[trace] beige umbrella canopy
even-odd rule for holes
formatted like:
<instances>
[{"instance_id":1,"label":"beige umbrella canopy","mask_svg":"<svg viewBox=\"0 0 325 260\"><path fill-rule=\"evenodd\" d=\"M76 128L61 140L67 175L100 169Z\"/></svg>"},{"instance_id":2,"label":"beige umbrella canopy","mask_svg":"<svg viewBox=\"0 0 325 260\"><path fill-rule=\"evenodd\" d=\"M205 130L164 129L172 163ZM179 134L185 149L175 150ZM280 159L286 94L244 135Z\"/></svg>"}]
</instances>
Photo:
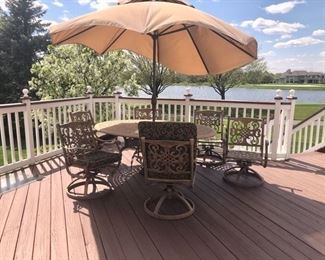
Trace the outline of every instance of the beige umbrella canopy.
<instances>
[{"instance_id":1,"label":"beige umbrella canopy","mask_svg":"<svg viewBox=\"0 0 325 260\"><path fill-rule=\"evenodd\" d=\"M257 58L257 43L255 39L219 19L186 5L163 2L141 2L116 6L87 14L51 27L50 32L53 44L67 44L76 43L85 45L95 50L99 55L108 51L122 49L126 49L142 55L153 60L153 85L155 81L155 71L156 61L179 73L193 75L220 74L247 64ZM153 94L152 104L154 112L156 105L156 93Z\"/></svg>"},{"instance_id":2,"label":"beige umbrella canopy","mask_svg":"<svg viewBox=\"0 0 325 260\"><path fill-rule=\"evenodd\" d=\"M194 7L190 4L190 3L184 0L159 0L157 1L168 2L173 3L182 4ZM138 2L153 1L151 0L118 0L118 4L125 4Z\"/></svg>"}]
</instances>

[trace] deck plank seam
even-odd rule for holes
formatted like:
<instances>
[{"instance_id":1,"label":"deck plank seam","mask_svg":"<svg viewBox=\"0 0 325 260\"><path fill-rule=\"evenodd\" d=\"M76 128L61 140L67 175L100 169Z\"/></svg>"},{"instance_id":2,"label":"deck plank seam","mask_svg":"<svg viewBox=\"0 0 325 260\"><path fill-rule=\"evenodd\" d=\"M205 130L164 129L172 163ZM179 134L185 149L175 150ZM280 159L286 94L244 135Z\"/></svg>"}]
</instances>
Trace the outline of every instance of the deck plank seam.
<instances>
[{"instance_id":1,"label":"deck plank seam","mask_svg":"<svg viewBox=\"0 0 325 260\"><path fill-rule=\"evenodd\" d=\"M283 227L279 224L270 218L266 216L257 210L253 207L252 207L247 203L238 197L237 197L229 192L225 189L221 187L221 186L214 182L214 185L218 186L220 188L225 192L227 193L231 196L240 201L245 205L255 211L260 213L261 214L275 225L276 225L280 228L284 230L292 236L296 238L297 240L302 241L300 242L306 245L306 246L315 251L319 254L323 255L320 251L315 248L307 243L305 241L301 240L299 236L297 236L284 227Z\"/></svg>"},{"instance_id":2,"label":"deck plank seam","mask_svg":"<svg viewBox=\"0 0 325 260\"><path fill-rule=\"evenodd\" d=\"M7 223L10 212L15 198L17 191L17 189L13 190L15 191L11 191L15 193L14 194L11 202L10 205L7 216L6 215L6 219L2 230L1 231L0 238L0 242L1 244L3 234Z\"/></svg>"}]
</instances>

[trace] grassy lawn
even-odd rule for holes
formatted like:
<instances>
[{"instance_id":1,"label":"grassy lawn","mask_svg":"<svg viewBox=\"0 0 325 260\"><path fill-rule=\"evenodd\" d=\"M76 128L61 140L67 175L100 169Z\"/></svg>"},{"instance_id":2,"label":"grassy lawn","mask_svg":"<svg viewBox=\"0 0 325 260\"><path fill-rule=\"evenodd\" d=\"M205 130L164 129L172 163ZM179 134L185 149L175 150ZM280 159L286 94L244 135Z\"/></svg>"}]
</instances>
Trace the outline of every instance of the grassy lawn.
<instances>
[{"instance_id":1,"label":"grassy lawn","mask_svg":"<svg viewBox=\"0 0 325 260\"><path fill-rule=\"evenodd\" d=\"M271 84L247 84L240 86L243 88L247 88L266 89L284 89L307 90L325 90L325 84L275 84L269 83Z\"/></svg>"},{"instance_id":2,"label":"grassy lawn","mask_svg":"<svg viewBox=\"0 0 325 260\"><path fill-rule=\"evenodd\" d=\"M313 114L322 108L325 107L325 103L323 104L296 104L295 111L295 115L294 120L298 120L300 121L304 119Z\"/></svg>"}]
</instances>

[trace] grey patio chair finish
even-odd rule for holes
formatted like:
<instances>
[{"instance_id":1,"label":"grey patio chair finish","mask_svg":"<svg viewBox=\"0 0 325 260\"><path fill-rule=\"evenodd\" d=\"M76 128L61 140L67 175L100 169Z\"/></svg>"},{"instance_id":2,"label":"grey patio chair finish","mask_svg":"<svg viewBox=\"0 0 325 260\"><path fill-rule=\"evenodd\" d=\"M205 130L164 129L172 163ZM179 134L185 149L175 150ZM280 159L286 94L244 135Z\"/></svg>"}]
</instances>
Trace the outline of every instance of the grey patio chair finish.
<instances>
[{"instance_id":1,"label":"grey patio chair finish","mask_svg":"<svg viewBox=\"0 0 325 260\"><path fill-rule=\"evenodd\" d=\"M193 187L194 182L196 162L195 164L197 129L195 124L189 123L163 122L140 122L138 126L143 156L144 176L146 182L165 184L166 186L161 195L154 198L148 198L144 203L145 212L151 216L156 218L168 220L173 220L185 218L193 214L195 209L194 203L183 195L180 191L176 190L174 186L180 184Z\"/></svg>"},{"instance_id":2,"label":"grey patio chair finish","mask_svg":"<svg viewBox=\"0 0 325 260\"><path fill-rule=\"evenodd\" d=\"M223 123L224 115L223 111L217 110L219 111L209 110L196 110L194 116L194 120L195 124L204 125L208 126L215 129L215 137L207 139L198 140L198 149L197 162L201 165L209 166L213 166L217 165L224 164L224 157L223 153L224 143L224 125Z\"/></svg>"},{"instance_id":3,"label":"grey patio chair finish","mask_svg":"<svg viewBox=\"0 0 325 260\"><path fill-rule=\"evenodd\" d=\"M92 126L95 132L96 137L98 137L100 141L104 144L104 143L115 142L116 138L116 136L111 135L99 132L94 129L95 125L95 122L91 113L92 112L85 110L87 111L84 111L70 112L70 117L71 121L75 122L81 121L85 121L89 122Z\"/></svg>"},{"instance_id":4,"label":"grey patio chair finish","mask_svg":"<svg viewBox=\"0 0 325 260\"><path fill-rule=\"evenodd\" d=\"M104 195L111 190L111 185L103 178L96 175L106 169L111 169L112 174L117 170L121 162L121 152L116 153L108 152L102 150L91 125L87 122L78 121L80 122L72 122L61 125L57 125L65 160L66 171L75 179L67 186L67 195L72 198L77 199L87 199L96 198ZM72 171L72 166L76 171Z\"/></svg>"},{"instance_id":5,"label":"grey patio chair finish","mask_svg":"<svg viewBox=\"0 0 325 260\"><path fill-rule=\"evenodd\" d=\"M142 164L142 155L140 149L140 140L137 138L125 138L125 146L129 148L133 148L136 150L135 151L132 156L131 161L131 170L135 159L138 163ZM151 108L135 108L134 111L134 115L135 119L146 120L152 120L153 118L153 113ZM156 111L156 119L159 120L162 118L162 112L159 108Z\"/></svg>"},{"instance_id":6,"label":"grey patio chair finish","mask_svg":"<svg viewBox=\"0 0 325 260\"><path fill-rule=\"evenodd\" d=\"M226 142L225 151L225 157L226 161L235 161L236 165L226 170L223 178L225 182L238 186L248 188L253 187L257 187L263 184L264 180L256 171L251 168L252 164L259 164L266 168L268 159L268 148L269 142L265 139L264 135L265 121L262 119L229 117L227 124Z\"/></svg>"}]
</instances>

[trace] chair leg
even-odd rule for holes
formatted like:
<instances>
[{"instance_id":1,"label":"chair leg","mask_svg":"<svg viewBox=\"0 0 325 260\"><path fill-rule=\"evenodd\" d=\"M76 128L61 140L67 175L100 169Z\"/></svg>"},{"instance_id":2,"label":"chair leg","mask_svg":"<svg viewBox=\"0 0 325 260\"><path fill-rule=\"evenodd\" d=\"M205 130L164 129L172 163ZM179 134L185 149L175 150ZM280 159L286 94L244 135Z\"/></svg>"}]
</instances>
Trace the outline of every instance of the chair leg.
<instances>
[{"instance_id":1,"label":"chair leg","mask_svg":"<svg viewBox=\"0 0 325 260\"><path fill-rule=\"evenodd\" d=\"M168 185L163 191L162 195L155 198L148 198L144 203L144 209L146 213L155 218L166 220L173 220L182 219L190 216L194 213L195 207L194 203L189 199L185 197L182 193L174 189L173 185ZM178 208L176 204L172 205L173 201L178 203Z\"/></svg>"},{"instance_id":2,"label":"chair leg","mask_svg":"<svg viewBox=\"0 0 325 260\"><path fill-rule=\"evenodd\" d=\"M228 169L224 172L224 175L223 180L227 183L238 187L247 188L251 188L258 187L262 185L263 185L264 181L263 177L259 175L256 171L249 167L250 165L249 163L245 162L239 162L238 165L232 167Z\"/></svg>"}]
</instances>

